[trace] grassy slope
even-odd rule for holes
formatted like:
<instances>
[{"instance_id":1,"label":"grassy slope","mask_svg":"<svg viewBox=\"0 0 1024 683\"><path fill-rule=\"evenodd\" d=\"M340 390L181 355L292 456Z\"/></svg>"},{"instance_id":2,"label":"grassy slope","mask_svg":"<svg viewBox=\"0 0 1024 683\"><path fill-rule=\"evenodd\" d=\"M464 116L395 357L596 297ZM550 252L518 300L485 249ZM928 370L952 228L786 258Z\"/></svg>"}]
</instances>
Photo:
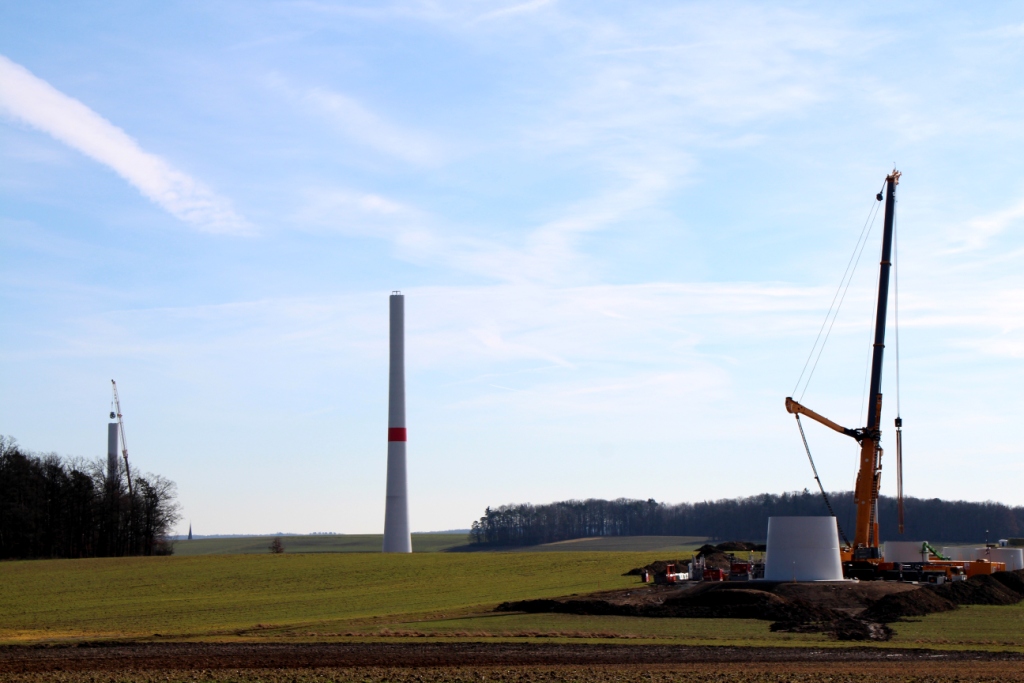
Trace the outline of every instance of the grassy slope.
<instances>
[{"instance_id":1,"label":"grassy slope","mask_svg":"<svg viewBox=\"0 0 1024 683\"><path fill-rule=\"evenodd\" d=\"M601 537L577 539L521 548L520 552L548 552L581 551L604 552L659 552L664 560L674 552L688 557L690 552L697 549L704 541L705 537L677 536L628 536L626 537Z\"/></svg>"},{"instance_id":2,"label":"grassy slope","mask_svg":"<svg viewBox=\"0 0 1024 683\"><path fill-rule=\"evenodd\" d=\"M281 536L282 543L288 553L355 552L381 552L383 535L333 535ZM178 541L174 543L174 555L185 556L225 554L266 554L274 536L255 536L238 538L213 538ZM468 538L463 534L412 534L414 552L438 552L465 545Z\"/></svg>"},{"instance_id":3,"label":"grassy slope","mask_svg":"<svg viewBox=\"0 0 1024 683\"><path fill-rule=\"evenodd\" d=\"M703 541L703 537L666 536L586 538L528 547L505 549L511 552L581 551L656 552L664 554L685 553L697 548ZM282 536L282 541L288 553L340 552L380 552L383 536L378 535ZM254 537L199 539L175 542L175 556L226 554L265 554L274 535ZM413 552L440 552L453 550L482 551L478 547L467 545L467 536L460 534L412 534Z\"/></svg>"},{"instance_id":4,"label":"grassy slope","mask_svg":"<svg viewBox=\"0 0 1024 683\"><path fill-rule=\"evenodd\" d=\"M428 553L403 556L362 553L210 556L14 562L0 563L0 642L33 642L68 639L171 637L197 639L321 640L382 637L493 638L549 637L638 643L663 642L702 644L842 645L815 634L772 634L766 621L639 619L620 617L492 614L493 605L505 600L556 596L637 585L635 577L621 577L622 572L663 556L646 553L542 553ZM895 626L898 636L890 645L1024 650L1024 603L1010 607L972 607Z\"/></svg>"},{"instance_id":5,"label":"grassy slope","mask_svg":"<svg viewBox=\"0 0 1024 683\"><path fill-rule=\"evenodd\" d=\"M503 600L583 592L629 585L636 577L621 577L622 572L652 559L651 555L592 553L530 554L526 553L416 554L409 556L355 553L289 555L251 555L0 562L0 640L69 635L80 637L231 634L263 623L292 628L313 625L323 629L365 618L409 618L418 614L486 609Z\"/></svg>"},{"instance_id":6,"label":"grassy slope","mask_svg":"<svg viewBox=\"0 0 1024 683\"><path fill-rule=\"evenodd\" d=\"M897 635L893 642L902 645L917 645L931 647L978 647L986 649L1004 649L1024 651L1024 602L1011 606L985 606L979 605L965 606L955 611L931 615L923 619L894 624Z\"/></svg>"}]
</instances>

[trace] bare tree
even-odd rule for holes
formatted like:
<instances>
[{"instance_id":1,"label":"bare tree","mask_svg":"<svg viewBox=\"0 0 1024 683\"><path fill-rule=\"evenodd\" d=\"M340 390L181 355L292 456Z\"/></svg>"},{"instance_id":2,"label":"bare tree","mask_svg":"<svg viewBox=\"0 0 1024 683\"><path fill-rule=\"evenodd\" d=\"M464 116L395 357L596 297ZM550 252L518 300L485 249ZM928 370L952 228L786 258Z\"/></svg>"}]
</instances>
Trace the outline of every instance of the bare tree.
<instances>
[{"instance_id":1,"label":"bare tree","mask_svg":"<svg viewBox=\"0 0 1024 683\"><path fill-rule=\"evenodd\" d=\"M274 554L279 554L284 553L284 546L282 542L280 536L274 538L269 547L269 551Z\"/></svg>"},{"instance_id":2,"label":"bare tree","mask_svg":"<svg viewBox=\"0 0 1024 683\"><path fill-rule=\"evenodd\" d=\"M179 517L173 483L157 475L135 475L136 490L134 500L119 482L110 482L100 461L61 457L55 454L37 454L20 448L12 437L0 435L0 559L21 558L53 558L169 554L174 550L167 537Z\"/></svg>"}]
</instances>

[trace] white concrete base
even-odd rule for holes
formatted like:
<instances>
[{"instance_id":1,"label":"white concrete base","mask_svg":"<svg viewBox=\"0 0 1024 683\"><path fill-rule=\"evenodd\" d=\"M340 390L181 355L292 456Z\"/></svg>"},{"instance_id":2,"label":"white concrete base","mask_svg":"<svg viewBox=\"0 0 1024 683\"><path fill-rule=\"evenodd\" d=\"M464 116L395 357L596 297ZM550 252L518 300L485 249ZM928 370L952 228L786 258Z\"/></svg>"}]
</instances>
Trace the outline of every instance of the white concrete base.
<instances>
[{"instance_id":1,"label":"white concrete base","mask_svg":"<svg viewBox=\"0 0 1024 683\"><path fill-rule=\"evenodd\" d=\"M767 550L765 558L765 580L778 581L842 581L843 576L837 525L834 517L769 517Z\"/></svg>"}]
</instances>

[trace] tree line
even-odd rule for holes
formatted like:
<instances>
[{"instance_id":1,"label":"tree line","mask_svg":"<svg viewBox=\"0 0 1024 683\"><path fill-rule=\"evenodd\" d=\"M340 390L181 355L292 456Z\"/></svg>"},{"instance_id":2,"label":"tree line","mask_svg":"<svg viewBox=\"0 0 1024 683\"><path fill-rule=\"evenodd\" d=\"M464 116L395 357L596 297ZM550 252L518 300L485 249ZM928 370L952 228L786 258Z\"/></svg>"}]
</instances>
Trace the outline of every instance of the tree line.
<instances>
[{"instance_id":1,"label":"tree line","mask_svg":"<svg viewBox=\"0 0 1024 683\"><path fill-rule=\"evenodd\" d=\"M524 546L597 536L666 535L707 537L718 541L737 540L765 542L769 516L829 515L821 495L805 491L691 503L669 504L648 500L619 499L610 501L597 499L561 501L543 505L515 504L486 509L484 516L472 524L470 539L472 543L493 546ZM882 540L928 540L940 543L969 543L1024 536L1024 507L1012 507L992 502L945 501L938 499L905 498L905 532L898 534L896 498L882 496L879 501L879 534ZM855 508L852 491L828 494L840 527L849 537L853 535Z\"/></svg>"},{"instance_id":2,"label":"tree line","mask_svg":"<svg viewBox=\"0 0 1024 683\"><path fill-rule=\"evenodd\" d=\"M133 473L130 487L124 472L108 477L104 462L62 457L56 454L35 454L21 448L13 438L0 435L0 559L67 558L171 554L173 547L166 537L179 518L174 483L158 475Z\"/></svg>"}]
</instances>

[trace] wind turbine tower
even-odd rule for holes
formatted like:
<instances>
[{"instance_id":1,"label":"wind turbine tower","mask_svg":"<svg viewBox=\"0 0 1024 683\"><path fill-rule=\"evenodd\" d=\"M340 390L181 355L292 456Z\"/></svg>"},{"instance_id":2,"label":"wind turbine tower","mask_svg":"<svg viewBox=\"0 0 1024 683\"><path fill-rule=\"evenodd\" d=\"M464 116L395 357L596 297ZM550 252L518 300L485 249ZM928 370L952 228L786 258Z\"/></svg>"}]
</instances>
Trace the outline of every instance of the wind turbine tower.
<instances>
[{"instance_id":1,"label":"wind turbine tower","mask_svg":"<svg viewBox=\"0 0 1024 683\"><path fill-rule=\"evenodd\" d=\"M390 295L390 356L389 391L388 448L385 519L384 530L383 553L412 553L409 521L406 467L406 449L407 441L405 399L404 356L404 296L396 290Z\"/></svg>"},{"instance_id":2,"label":"wind turbine tower","mask_svg":"<svg viewBox=\"0 0 1024 683\"><path fill-rule=\"evenodd\" d=\"M113 483L118 481L120 468L119 465L119 425L115 418L115 414L111 411L111 420L108 424L107 474L107 480Z\"/></svg>"}]
</instances>

